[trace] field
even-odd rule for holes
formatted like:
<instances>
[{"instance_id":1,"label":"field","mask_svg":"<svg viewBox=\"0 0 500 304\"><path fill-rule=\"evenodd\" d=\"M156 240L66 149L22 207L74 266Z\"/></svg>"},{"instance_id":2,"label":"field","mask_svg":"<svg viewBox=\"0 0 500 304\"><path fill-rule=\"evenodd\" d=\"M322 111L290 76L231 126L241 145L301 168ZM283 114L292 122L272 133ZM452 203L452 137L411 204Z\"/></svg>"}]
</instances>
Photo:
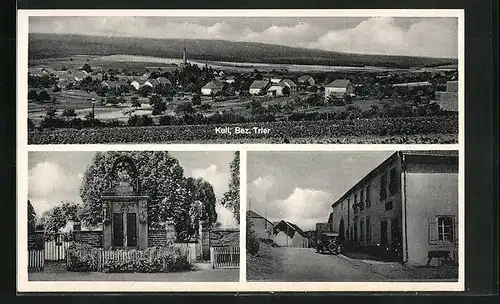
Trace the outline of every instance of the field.
<instances>
[{"instance_id":1,"label":"field","mask_svg":"<svg viewBox=\"0 0 500 304\"><path fill-rule=\"evenodd\" d=\"M28 133L28 144L81 144L114 143L181 143L185 142L214 143L346 143L428 143L438 144L458 142L458 116L446 116L444 117L421 117L362 119L333 121L316 121L230 124L213 126L205 125L173 126L129 127L118 127L75 129L51 129L35 130ZM221 134L217 128L227 128L231 133ZM248 129L248 133L237 133L237 128ZM268 133L256 132L263 129L268 129Z\"/></svg>"}]
</instances>

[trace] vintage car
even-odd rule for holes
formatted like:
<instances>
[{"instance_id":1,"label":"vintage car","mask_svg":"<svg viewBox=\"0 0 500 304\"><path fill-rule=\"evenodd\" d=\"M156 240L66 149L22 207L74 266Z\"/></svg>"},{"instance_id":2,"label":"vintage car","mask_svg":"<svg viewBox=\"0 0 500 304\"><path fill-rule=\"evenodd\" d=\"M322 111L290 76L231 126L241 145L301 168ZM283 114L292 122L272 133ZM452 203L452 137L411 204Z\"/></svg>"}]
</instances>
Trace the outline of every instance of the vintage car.
<instances>
[{"instance_id":1,"label":"vintage car","mask_svg":"<svg viewBox=\"0 0 500 304\"><path fill-rule=\"evenodd\" d=\"M324 232L322 233L321 233L317 241L316 252L321 253L329 252L334 254L338 254L342 252L342 247L343 247L339 239L339 237L338 233Z\"/></svg>"}]
</instances>

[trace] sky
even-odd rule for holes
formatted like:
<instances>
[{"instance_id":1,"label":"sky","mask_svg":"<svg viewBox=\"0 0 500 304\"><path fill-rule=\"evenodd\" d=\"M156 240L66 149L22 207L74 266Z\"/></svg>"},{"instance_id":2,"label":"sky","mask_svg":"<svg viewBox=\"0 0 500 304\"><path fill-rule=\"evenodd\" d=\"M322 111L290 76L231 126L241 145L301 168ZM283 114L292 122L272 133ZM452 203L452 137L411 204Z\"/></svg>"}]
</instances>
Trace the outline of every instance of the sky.
<instances>
[{"instance_id":1,"label":"sky","mask_svg":"<svg viewBox=\"0 0 500 304\"><path fill-rule=\"evenodd\" d=\"M105 17L52 16L48 17L29 17L29 33L47 33L159 38L206 39L270 43L296 47L301 47L343 52L367 54L381 54L457 58L458 54L458 17L374 17L370 18L348 17L187 17Z\"/></svg>"},{"instance_id":2,"label":"sky","mask_svg":"<svg viewBox=\"0 0 500 304\"><path fill-rule=\"evenodd\" d=\"M247 208L256 212L272 221L287 220L298 225L303 230L314 230L316 222L327 222L331 209L331 205L368 173L396 151L348 152L337 152L247 152L247 187L248 197Z\"/></svg>"},{"instance_id":3,"label":"sky","mask_svg":"<svg viewBox=\"0 0 500 304\"><path fill-rule=\"evenodd\" d=\"M79 152L29 152L28 159L28 198L32 204L38 217L55 206L59 205L64 200L80 203L79 190L85 170L91 163L95 152ZM201 177L212 184L217 200L220 200L224 192L228 191L229 171L229 165L233 158L233 152L220 151L214 152L185 152L171 151L170 154L178 160L184 171L186 177ZM234 220L231 213L221 206L217 204L216 209L219 221L225 226L234 226Z\"/></svg>"}]
</instances>

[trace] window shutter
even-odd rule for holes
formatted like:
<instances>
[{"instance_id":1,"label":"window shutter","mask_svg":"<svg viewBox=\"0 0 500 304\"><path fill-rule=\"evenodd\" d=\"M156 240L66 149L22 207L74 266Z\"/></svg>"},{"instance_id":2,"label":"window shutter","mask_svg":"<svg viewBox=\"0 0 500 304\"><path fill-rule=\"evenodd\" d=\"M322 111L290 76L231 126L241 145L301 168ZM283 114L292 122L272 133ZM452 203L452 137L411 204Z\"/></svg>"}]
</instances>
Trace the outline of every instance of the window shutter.
<instances>
[{"instance_id":1,"label":"window shutter","mask_svg":"<svg viewBox=\"0 0 500 304\"><path fill-rule=\"evenodd\" d=\"M430 245L434 245L438 243L437 221L435 218L428 218L428 237L429 243Z\"/></svg>"}]
</instances>

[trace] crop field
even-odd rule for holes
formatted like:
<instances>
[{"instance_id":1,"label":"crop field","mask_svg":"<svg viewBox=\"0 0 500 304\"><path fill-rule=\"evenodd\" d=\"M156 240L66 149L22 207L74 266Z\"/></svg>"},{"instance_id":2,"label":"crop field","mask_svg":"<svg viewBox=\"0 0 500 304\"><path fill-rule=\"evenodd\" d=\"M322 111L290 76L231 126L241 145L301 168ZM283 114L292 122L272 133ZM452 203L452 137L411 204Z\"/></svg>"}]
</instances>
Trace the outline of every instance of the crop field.
<instances>
[{"instance_id":1,"label":"crop field","mask_svg":"<svg viewBox=\"0 0 500 304\"><path fill-rule=\"evenodd\" d=\"M266 123L226 124L222 126L198 125L136 127L118 127L75 129L48 129L29 131L28 136L28 144L86 144L109 143L172 143L176 142L225 143L253 143L257 142L274 143L278 142L285 143L399 143L458 143L458 120L457 116L436 117L385 118L330 121L276 122ZM217 127L239 128L249 128L260 127L269 129L268 134L260 134L253 132L246 134L220 134L215 131Z\"/></svg>"}]
</instances>

